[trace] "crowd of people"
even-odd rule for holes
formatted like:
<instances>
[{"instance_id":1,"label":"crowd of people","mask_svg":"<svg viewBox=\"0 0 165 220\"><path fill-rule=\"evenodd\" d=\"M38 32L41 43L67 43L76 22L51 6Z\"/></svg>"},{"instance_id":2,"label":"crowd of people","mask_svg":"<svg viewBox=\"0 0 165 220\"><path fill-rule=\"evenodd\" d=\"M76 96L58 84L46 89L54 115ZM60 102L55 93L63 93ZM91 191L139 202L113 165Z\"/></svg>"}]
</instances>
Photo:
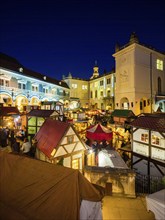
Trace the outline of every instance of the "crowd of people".
<instances>
[{"instance_id":1,"label":"crowd of people","mask_svg":"<svg viewBox=\"0 0 165 220\"><path fill-rule=\"evenodd\" d=\"M6 148L6 147L10 148L11 152L28 156L33 157L35 156L35 144L31 144L31 143L28 139L26 129L20 129L18 130L14 129L10 129L7 127L5 128L0 128L0 147L2 148Z\"/></svg>"}]
</instances>

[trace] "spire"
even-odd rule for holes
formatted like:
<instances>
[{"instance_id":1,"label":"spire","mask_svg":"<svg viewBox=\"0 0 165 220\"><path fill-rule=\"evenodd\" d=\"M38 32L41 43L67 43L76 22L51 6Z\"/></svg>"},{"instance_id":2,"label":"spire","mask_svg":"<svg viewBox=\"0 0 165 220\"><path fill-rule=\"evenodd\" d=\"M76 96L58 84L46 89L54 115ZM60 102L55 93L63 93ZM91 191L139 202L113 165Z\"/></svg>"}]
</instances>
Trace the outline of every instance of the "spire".
<instances>
[{"instance_id":1,"label":"spire","mask_svg":"<svg viewBox=\"0 0 165 220\"><path fill-rule=\"evenodd\" d=\"M139 40L135 32L132 32L132 33L130 37L129 43L131 44L135 43L139 43Z\"/></svg>"},{"instance_id":2,"label":"spire","mask_svg":"<svg viewBox=\"0 0 165 220\"><path fill-rule=\"evenodd\" d=\"M93 74L91 78L89 79L97 78L99 75L99 71L98 73L99 68L97 64L97 60L95 60L95 64L93 68Z\"/></svg>"}]
</instances>

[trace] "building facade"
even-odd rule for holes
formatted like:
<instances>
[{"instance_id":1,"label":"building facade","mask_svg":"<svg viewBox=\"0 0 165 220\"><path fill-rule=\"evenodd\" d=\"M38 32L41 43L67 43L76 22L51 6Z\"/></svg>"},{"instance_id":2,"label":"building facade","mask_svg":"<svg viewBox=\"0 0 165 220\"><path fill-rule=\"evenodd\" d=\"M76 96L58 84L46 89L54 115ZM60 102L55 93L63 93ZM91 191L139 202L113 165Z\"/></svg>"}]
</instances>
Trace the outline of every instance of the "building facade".
<instances>
[{"instance_id":1,"label":"building facade","mask_svg":"<svg viewBox=\"0 0 165 220\"><path fill-rule=\"evenodd\" d=\"M137 115L141 113L151 113L157 111L158 107L163 112L165 112L165 65L164 67L165 59L165 54L160 52L153 48L144 45L140 43L134 32L130 38L129 43L121 47L117 45L115 54L112 55L115 59L116 67L115 75L116 73L115 104L115 108L120 109L129 109L133 111Z\"/></svg>"},{"instance_id":2,"label":"building facade","mask_svg":"<svg viewBox=\"0 0 165 220\"><path fill-rule=\"evenodd\" d=\"M26 110L32 106L40 106L42 101L59 101L64 104L64 108L70 110L82 107L83 108L108 110L121 109L125 109L132 110L137 116L141 113L152 113L158 111L165 112L165 60L165 53L160 52L155 49L140 43L135 33L132 33L128 44L121 47L116 44L116 49L113 55L115 59L115 70L106 73L100 74L98 65L95 63L92 76L88 79L82 79L73 77L70 72L67 77L63 76L63 79L60 81L53 79L47 76L30 70L26 68L15 59L1 53L0 78L0 102L7 106L17 106L20 111Z\"/></svg>"},{"instance_id":3,"label":"building facade","mask_svg":"<svg viewBox=\"0 0 165 220\"><path fill-rule=\"evenodd\" d=\"M6 106L16 106L20 112L25 112L30 110L30 108L40 107L42 102L46 101L50 101L54 102L59 101L63 103L69 100L69 88L65 82L59 81L56 80L36 72L30 70L24 67L15 59L4 54L0 54L0 62L1 60L0 67L0 103Z\"/></svg>"}]
</instances>

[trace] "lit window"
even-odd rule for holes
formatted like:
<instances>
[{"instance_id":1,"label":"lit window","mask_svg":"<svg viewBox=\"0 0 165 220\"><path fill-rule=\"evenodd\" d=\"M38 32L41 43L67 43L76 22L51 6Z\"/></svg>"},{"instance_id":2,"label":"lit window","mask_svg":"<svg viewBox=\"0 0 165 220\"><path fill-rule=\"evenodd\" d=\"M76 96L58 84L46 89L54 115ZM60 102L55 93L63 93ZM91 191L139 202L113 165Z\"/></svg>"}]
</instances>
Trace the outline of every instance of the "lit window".
<instances>
[{"instance_id":1,"label":"lit window","mask_svg":"<svg viewBox=\"0 0 165 220\"><path fill-rule=\"evenodd\" d=\"M141 134L141 141L146 142L147 144L148 140L148 134Z\"/></svg>"},{"instance_id":2,"label":"lit window","mask_svg":"<svg viewBox=\"0 0 165 220\"><path fill-rule=\"evenodd\" d=\"M160 138L154 135L152 135L151 141L153 145L160 145Z\"/></svg>"},{"instance_id":3,"label":"lit window","mask_svg":"<svg viewBox=\"0 0 165 220\"><path fill-rule=\"evenodd\" d=\"M82 85L82 89L85 90L87 90L87 85Z\"/></svg>"},{"instance_id":4,"label":"lit window","mask_svg":"<svg viewBox=\"0 0 165 220\"><path fill-rule=\"evenodd\" d=\"M157 59L156 64L156 68L159 70L163 70L163 60L161 60Z\"/></svg>"},{"instance_id":5,"label":"lit window","mask_svg":"<svg viewBox=\"0 0 165 220\"><path fill-rule=\"evenodd\" d=\"M72 84L72 88L75 88L73 89L77 88L77 84Z\"/></svg>"},{"instance_id":6,"label":"lit window","mask_svg":"<svg viewBox=\"0 0 165 220\"><path fill-rule=\"evenodd\" d=\"M72 160L72 168L75 169L79 169L79 158Z\"/></svg>"}]
</instances>

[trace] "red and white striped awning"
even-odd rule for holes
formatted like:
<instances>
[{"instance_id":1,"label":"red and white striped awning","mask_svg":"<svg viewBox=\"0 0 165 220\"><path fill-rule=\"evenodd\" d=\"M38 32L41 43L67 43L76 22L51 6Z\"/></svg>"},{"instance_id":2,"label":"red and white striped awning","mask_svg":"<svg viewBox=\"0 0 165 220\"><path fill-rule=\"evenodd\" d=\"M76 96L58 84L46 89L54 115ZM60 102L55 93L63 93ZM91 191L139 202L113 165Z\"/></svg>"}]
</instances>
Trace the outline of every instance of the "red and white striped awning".
<instances>
[{"instance_id":1,"label":"red and white striped awning","mask_svg":"<svg viewBox=\"0 0 165 220\"><path fill-rule=\"evenodd\" d=\"M113 135L112 131L106 127L104 127L104 126L100 124L97 124L91 127L87 130L86 137L91 140L101 141L106 140L107 140L107 141L112 139Z\"/></svg>"}]
</instances>

